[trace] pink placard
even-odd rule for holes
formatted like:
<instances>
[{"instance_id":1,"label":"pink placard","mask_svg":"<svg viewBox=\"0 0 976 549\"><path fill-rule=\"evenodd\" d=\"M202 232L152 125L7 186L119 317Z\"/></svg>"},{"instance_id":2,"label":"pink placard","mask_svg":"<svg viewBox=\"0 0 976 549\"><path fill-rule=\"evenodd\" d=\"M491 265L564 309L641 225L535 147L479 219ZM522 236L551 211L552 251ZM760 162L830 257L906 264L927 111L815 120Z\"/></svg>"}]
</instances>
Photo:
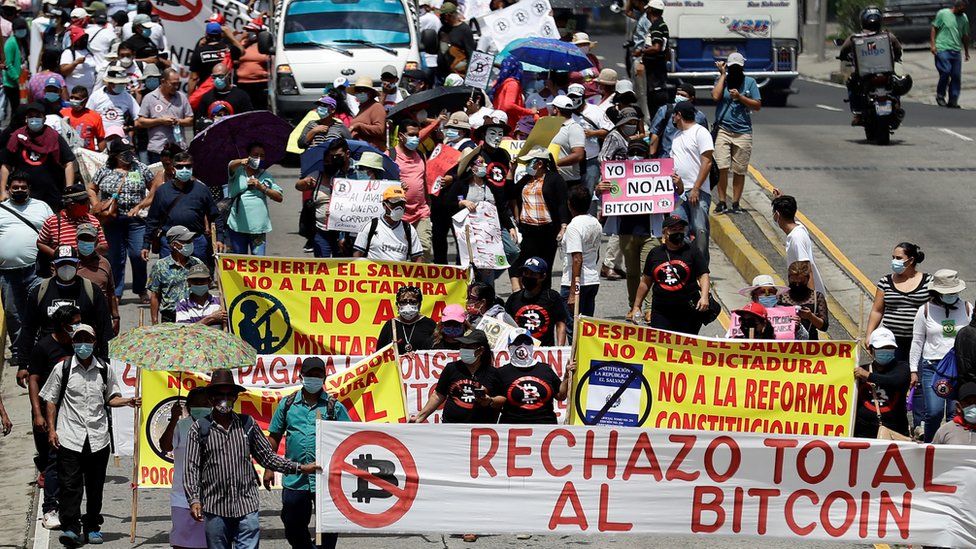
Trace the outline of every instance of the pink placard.
<instances>
[{"instance_id":1,"label":"pink placard","mask_svg":"<svg viewBox=\"0 0 976 549\"><path fill-rule=\"evenodd\" d=\"M675 209L676 201L673 182L671 178L673 171L673 159L651 159L644 160L606 161L601 164L603 179L612 183L612 188L602 194L602 211L604 216L609 216L669 213Z\"/></svg>"}]
</instances>

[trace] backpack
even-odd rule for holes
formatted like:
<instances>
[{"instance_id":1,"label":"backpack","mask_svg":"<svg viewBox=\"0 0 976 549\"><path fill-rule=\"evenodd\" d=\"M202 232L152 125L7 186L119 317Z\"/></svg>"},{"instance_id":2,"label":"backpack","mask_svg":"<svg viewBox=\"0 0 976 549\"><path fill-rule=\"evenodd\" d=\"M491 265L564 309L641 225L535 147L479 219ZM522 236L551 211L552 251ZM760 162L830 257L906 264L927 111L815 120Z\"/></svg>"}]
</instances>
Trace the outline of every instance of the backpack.
<instances>
[{"instance_id":1,"label":"backpack","mask_svg":"<svg viewBox=\"0 0 976 549\"><path fill-rule=\"evenodd\" d=\"M61 381L58 399L55 404L59 409L65 397L66 390L71 369L71 365L74 357L70 356L62 360L61 365ZM108 365L104 365L105 367L98 369L103 384L107 386L107 371ZM112 417L110 413L108 417ZM96 357L94 360L98 360Z\"/></svg>"},{"instance_id":2,"label":"backpack","mask_svg":"<svg viewBox=\"0 0 976 549\"><path fill-rule=\"evenodd\" d=\"M955 400L959 383L959 379L956 354L954 346L949 352L944 355L935 366L935 374L930 386L934 393L939 397L948 400ZM929 317L929 306L928 302L925 306L924 314L927 320ZM969 304L966 303L966 312L971 314L969 308Z\"/></svg>"},{"instance_id":3,"label":"backpack","mask_svg":"<svg viewBox=\"0 0 976 549\"><path fill-rule=\"evenodd\" d=\"M52 278L44 278L39 285L36 304L40 306L43 301L50 286ZM84 292L90 303L94 304L94 285L90 280L79 275L79 279L81 280Z\"/></svg>"},{"instance_id":4,"label":"backpack","mask_svg":"<svg viewBox=\"0 0 976 549\"><path fill-rule=\"evenodd\" d=\"M329 396L326 404L326 415L325 419L328 421L336 421L337 417L336 407L337 401L333 395L326 393ZM287 414L290 408L300 396L303 390L299 390L289 395L282 401L281 405L283 408L282 413L285 420L287 421Z\"/></svg>"},{"instance_id":5,"label":"backpack","mask_svg":"<svg viewBox=\"0 0 976 549\"><path fill-rule=\"evenodd\" d=\"M368 256L373 237L378 227L379 218L375 218L371 220L365 248L364 256ZM410 224L402 221L404 228L404 234L407 245L407 252L404 261L409 261L412 243L412 234L411 232L412 228Z\"/></svg>"}]
</instances>

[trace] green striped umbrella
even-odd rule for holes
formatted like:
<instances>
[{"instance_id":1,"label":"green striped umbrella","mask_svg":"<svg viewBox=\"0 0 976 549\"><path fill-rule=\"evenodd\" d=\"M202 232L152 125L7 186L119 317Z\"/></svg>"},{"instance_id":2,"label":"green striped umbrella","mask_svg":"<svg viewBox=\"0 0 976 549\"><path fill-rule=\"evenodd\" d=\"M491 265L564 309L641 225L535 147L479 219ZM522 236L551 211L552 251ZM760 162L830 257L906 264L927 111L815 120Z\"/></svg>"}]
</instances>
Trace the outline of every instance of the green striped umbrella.
<instances>
[{"instance_id":1,"label":"green striped umbrella","mask_svg":"<svg viewBox=\"0 0 976 549\"><path fill-rule=\"evenodd\" d=\"M162 323L157 325L139 327L122 334L111 341L109 347L109 354L112 359L124 361L143 369L155 371L181 371L206 372L218 369L226 369L252 366L256 360L256 351L252 346L236 335L213 327L197 324Z\"/></svg>"}]
</instances>

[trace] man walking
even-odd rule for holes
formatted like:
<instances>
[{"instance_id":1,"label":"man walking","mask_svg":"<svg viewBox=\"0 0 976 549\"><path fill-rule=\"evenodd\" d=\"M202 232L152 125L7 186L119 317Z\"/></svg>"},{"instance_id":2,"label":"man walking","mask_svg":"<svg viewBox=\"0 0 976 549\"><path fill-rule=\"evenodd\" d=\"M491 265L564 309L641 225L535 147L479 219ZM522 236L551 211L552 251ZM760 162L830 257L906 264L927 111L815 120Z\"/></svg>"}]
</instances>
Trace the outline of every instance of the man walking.
<instances>
[{"instance_id":1,"label":"man walking","mask_svg":"<svg viewBox=\"0 0 976 549\"><path fill-rule=\"evenodd\" d=\"M96 338L95 330L87 324L79 324L72 330L73 355L54 367L40 394L46 405L47 421L50 446L58 451L59 513L62 530L59 541L67 547L78 547L85 543L100 544L104 541L100 529L103 519L101 512L103 491L110 448L109 421L106 407L139 406L139 398L122 398L115 372L93 354ZM87 496L86 513L82 518L80 510L83 493Z\"/></svg>"},{"instance_id":2,"label":"man walking","mask_svg":"<svg viewBox=\"0 0 976 549\"><path fill-rule=\"evenodd\" d=\"M364 257L375 260L422 262L424 252L416 231L411 225L402 221L406 208L406 198L402 187L388 187L383 194L384 215L366 224L356 237L354 245L354 257Z\"/></svg>"},{"instance_id":3,"label":"man walking","mask_svg":"<svg viewBox=\"0 0 976 549\"><path fill-rule=\"evenodd\" d=\"M646 7L646 11L638 22L634 35L634 45L633 56L642 58L646 81L647 108L649 113L656 113L660 106L667 104L668 99L666 90L669 29L663 18L665 4L663 0L651 0Z\"/></svg>"},{"instance_id":4,"label":"man walking","mask_svg":"<svg viewBox=\"0 0 976 549\"><path fill-rule=\"evenodd\" d=\"M674 163L674 171L678 176L678 182L685 190L681 207L674 213L688 222L694 247L699 251L707 266L709 259L709 211L711 196L709 174L713 158L713 142L710 133L702 126L696 123L696 109L690 102L686 101L677 104L674 109L674 123L679 130L673 138L671 146L671 157Z\"/></svg>"},{"instance_id":5,"label":"man walking","mask_svg":"<svg viewBox=\"0 0 976 549\"><path fill-rule=\"evenodd\" d=\"M937 105L952 108L960 108L958 102L961 89L961 73L963 57L961 53L963 50L965 61L969 61L969 20L966 14L967 4L966 0L956 0L952 8L944 8L939 11L933 21L930 36L930 49L935 58L935 65L939 75L936 99ZM948 91L948 102L945 100Z\"/></svg>"},{"instance_id":6,"label":"man walking","mask_svg":"<svg viewBox=\"0 0 976 549\"><path fill-rule=\"evenodd\" d=\"M258 491L252 457L266 469L293 475L310 475L321 469L316 463L310 462L303 465L277 455L252 417L233 412L233 405L244 388L234 382L233 373L229 370L215 370L207 389L213 407L212 413L193 424L189 430L186 454L186 468L184 472L184 487L192 518L205 522L207 544L210 549L255 549L259 546L260 530L258 511Z\"/></svg>"},{"instance_id":7,"label":"man walking","mask_svg":"<svg viewBox=\"0 0 976 549\"><path fill-rule=\"evenodd\" d=\"M318 413L327 421L352 421L345 407L323 389L326 376L325 364L321 358L311 357L302 361L301 368L303 388L283 399L275 411L269 426L269 439L273 450L277 453L281 440L285 437L285 457L297 462L314 461L315 457L316 429L315 424ZM283 478L281 518L284 526L286 539L293 549L335 549L338 534L330 533L322 534L321 544L317 545L310 540L308 527L312 514L316 485L315 475L306 474L290 474ZM266 470L264 476L264 486L270 490L274 480L274 471Z\"/></svg>"},{"instance_id":8,"label":"man walking","mask_svg":"<svg viewBox=\"0 0 976 549\"><path fill-rule=\"evenodd\" d=\"M808 231L806 227L794 219L798 208L795 198L789 195L782 195L772 200L773 219L786 235L786 263L788 267L797 261L806 261L810 264L812 275L810 280L813 284L813 289L826 295L826 291L813 255L813 244Z\"/></svg>"},{"instance_id":9,"label":"man walking","mask_svg":"<svg viewBox=\"0 0 976 549\"><path fill-rule=\"evenodd\" d=\"M193 122L193 113L188 98L180 89L180 77L178 71L170 68L163 71L159 87L146 95L143 99L135 124L137 128L146 129L148 133L148 160L150 164L160 161L160 153L168 144L175 144L185 149L187 145L182 128L191 126Z\"/></svg>"}]
</instances>

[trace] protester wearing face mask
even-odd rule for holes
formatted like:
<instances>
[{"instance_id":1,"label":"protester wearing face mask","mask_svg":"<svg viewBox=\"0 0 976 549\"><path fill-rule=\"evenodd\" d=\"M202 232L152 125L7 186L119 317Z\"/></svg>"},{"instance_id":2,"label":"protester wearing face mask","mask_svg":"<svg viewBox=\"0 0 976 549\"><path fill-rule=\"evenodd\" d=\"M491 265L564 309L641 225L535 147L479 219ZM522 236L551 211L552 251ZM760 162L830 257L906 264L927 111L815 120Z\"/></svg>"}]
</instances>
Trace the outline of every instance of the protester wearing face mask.
<instances>
[{"instance_id":1,"label":"protester wearing face mask","mask_svg":"<svg viewBox=\"0 0 976 549\"><path fill-rule=\"evenodd\" d=\"M175 322L184 324L197 323L222 329L226 327L227 315L223 309L219 298L210 292L211 282L211 274L206 265L199 263L191 266L187 269L186 280L189 291L188 296L177 303L175 309Z\"/></svg>"},{"instance_id":2,"label":"protester wearing face mask","mask_svg":"<svg viewBox=\"0 0 976 549\"><path fill-rule=\"evenodd\" d=\"M166 58L160 56L160 51L153 39L154 25L149 14L138 13L133 16L131 23L132 35L126 38L121 45L126 47L131 53L139 64L158 64L163 67L170 67L170 61Z\"/></svg>"},{"instance_id":3,"label":"protester wearing face mask","mask_svg":"<svg viewBox=\"0 0 976 549\"><path fill-rule=\"evenodd\" d=\"M174 471L170 497L170 502L172 526L169 539L171 546L189 549L203 549L207 547L205 528L203 524L194 520L190 514L189 506L184 489L183 474L179 473L185 470L187 458L186 454L189 430L195 421L208 416L213 412L205 387L195 387L188 392L184 403L174 403L171 409L169 422L158 440L160 450L164 453L172 455Z\"/></svg>"},{"instance_id":4,"label":"protester wearing face mask","mask_svg":"<svg viewBox=\"0 0 976 549\"><path fill-rule=\"evenodd\" d=\"M775 335L765 306L757 302L751 302L744 307L732 312L739 318L739 325L741 332L732 336L733 339L768 340L775 340Z\"/></svg>"},{"instance_id":5,"label":"protester wearing face mask","mask_svg":"<svg viewBox=\"0 0 976 549\"><path fill-rule=\"evenodd\" d=\"M436 322L421 313L422 300L423 296L419 288L410 286L403 286L397 291L396 298L397 317L386 322L381 328L377 342L377 348L382 348L392 342L395 328L398 351L400 354L431 349L433 345L433 334L437 327Z\"/></svg>"},{"instance_id":6,"label":"protester wearing face mask","mask_svg":"<svg viewBox=\"0 0 976 549\"><path fill-rule=\"evenodd\" d=\"M95 216L90 213L90 195L82 185L78 184L66 189L63 199L64 209L46 220L37 236L38 250L43 257L41 261L42 265L38 271L42 273L46 272L43 267L47 260L53 258L59 246L77 247L77 230L81 224L93 224L98 230L98 243L96 249L98 253L105 254L108 250L108 246L101 224Z\"/></svg>"},{"instance_id":7,"label":"protester wearing face mask","mask_svg":"<svg viewBox=\"0 0 976 549\"><path fill-rule=\"evenodd\" d=\"M515 320L506 312L504 302L497 296L493 286L483 282L473 281L468 286L465 310L467 315L467 321L470 326L477 328L485 317L512 326L516 326Z\"/></svg>"},{"instance_id":8,"label":"protester wearing face mask","mask_svg":"<svg viewBox=\"0 0 976 549\"><path fill-rule=\"evenodd\" d=\"M544 283L550 276L548 263L543 258L533 257L525 261L520 270L522 289L512 293L506 302L505 309L515 321L516 325L528 331L533 338L541 341L542 346L566 345L567 311L559 292L545 287Z\"/></svg>"},{"instance_id":9,"label":"protester wearing face mask","mask_svg":"<svg viewBox=\"0 0 976 549\"><path fill-rule=\"evenodd\" d=\"M518 228L522 238L520 242L520 255L512 267L513 289L519 289L518 276L521 272L521 266L528 258L539 257L548 265L553 262L560 242L568 224L571 219L568 208L568 198L566 182L556 170L552 157L547 149L537 145L518 159L526 164L526 173L516 184ZM550 287L550 279L548 275L543 282L543 287Z\"/></svg>"},{"instance_id":10,"label":"protester wearing face mask","mask_svg":"<svg viewBox=\"0 0 976 549\"><path fill-rule=\"evenodd\" d=\"M757 275L752 282L752 286L740 289L738 293L743 296L750 298L751 303L758 303L765 309L776 307L778 303L778 298L779 294L787 292L787 288L775 285L773 277L769 275ZM735 320L738 315L738 311L733 311L733 324L735 324ZM762 332L757 331L754 338L756 339L765 338L760 336ZM750 338L743 328L740 333L747 338ZM727 337L733 337L734 334L730 331Z\"/></svg>"},{"instance_id":11,"label":"protester wearing face mask","mask_svg":"<svg viewBox=\"0 0 976 549\"><path fill-rule=\"evenodd\" d=\"M379 92L373 87L373 80L367 77L358 78L351 90L359 104L359 112L351 121L349 128L354 138L368 142L382 151L386 149L386 111L381 103L377 101Z\"/></svg>"},{"instance_id":12,"label":"protester wearing face mask","mask_svg":"<svg viewBox=\"0 0 976 549\"><path fill-rule=\"evenodd\" d=\"M387 112L393 107L404 99L406 95L398 86L399 76L396 68L392 65L387 65L382 68L381 73L381 85L379 93L379 101Z\"/></svg>"},{"instance_id":13,"label":"protester wearing face mask","mask_svg":"<svg viewBox=\"0 0 976 549\"><path fill-rule=\"evenodd\" d=\"M44 98L45 88L52 77L54 78L58 92L65 87L65 79L61 73L59 60L62 54L62 51L54 52L45 50L40 53L40 64L37 68L37 72L33 73L27 83L28 99L31 101L40 101Z\"/></svg>"},{"instance_id":14,"label":"protester wearing face mask","mask_svg":"<svg viewBox=\"0 0 976 549\"><path fill-rule=\"evenodd\" d=\"M829 326L829 312L825 295L810 288L811 267L808 261L797 261L789 265L788 274L789 291L779 294L778 301L779 306L792 306L797 307L797 320L796 339L819 340L819 332L826 332ZM805 333L807 337L800 337Z\"/></svg>"},{"instance_id":15,"label":"protester wearing face mask","mask_svg":"<svg viewBox=\"0 0 976 549\"><path fill-rule=\"evenodd\" d=\"M104 86L95 88L88 100L87 107L99 113L103 118L106 129L110 127L121 127L131 140L132 126L140 112L140 107L135 98L130 92L129 85L131 81L125 68L117 63L108 66L103 78Z\"/></svg>"},{"instance_id":16,"label":"protester wearing face mask","mask_svg":"<svg viewBox=\"0 0 976 549\"><path fill-rule=\"evenodd\" d=\"M233 200L226 220L232 253L259 255L264 256L266 252L267 235L272 231L270 213L268 209L268 198L278 203L282 201L282 189L274 180L265 161L265 148L260 142L247 145L248 157L231 161L228 166L229 176L227 194Z\"/></svg>"},{"instance_id":17,"label":"protester wearing face mask","mask_svg":"<svg viewBox=\"0 0 976 549\"><path fill-rule=\"evenodd\" d=\"M908 436L909 430L907 415L906 396L910 386L910 374L907 362L896 358L896 342L893 332L881 326L873 332L868 343L873 360L867 369L859 366L854 368L854 376L858 384L856 417L853 436L859 438L878 438L879 428L882 426L901 435Z\"/></svg>"},{"instance_id":18,"label":"protester wearing face mask","mask_svg":"<svg viewBox=\"0 0 976 549\"><path fill-rule=\"evenodd\" d=\"M80 324L72 332L73 356L54 367L39 396L46 401L47 423L49 427L49 444L58 451L59 514L62 530L59 540L66 547L76 547L85 543L100 544L105 542L100 530L103 519L101 513L103 492L110 449L109 407L140 406L140 398L125 398L121 396L120 384L113 369L94 353L97 339L95 330L89 324ZM84 495L86 499L85 515L81 514L81 502Z\"/></svg>"},{"instance_id":19,"label":"protester wearing face mask","mask_svg":"<svg viewBox=\"0 0 976 549\"><path fill-rule=\"evenodd\" d=\"M268 110L268 97L267 90L269 79L270 59L269 55L262 53L258 43L259 34L268 30L264 23L264 18L259 16L248 23L244 26L241 41L244 51L237 66L236 74L238 86L249 95L252 104L255 110Z\"/></svg>"},{"instance_id":20,"label":"protester wearing face mask","mask_svg":"<svg viewBox=\"0 0 976 549\"><path fill-rule=\"evenodd\" d=\"M468 117L464 112L459 111L452 114L445 123L442 131L444 143L457 150L462 152L475 147L477 145L470 139L471 127Z\"/></svg>"},{"instance_id":21,"label":"protester wearing face mask","mask_svg":"<svg viewBox=\"0 0 976 549\"><path fill-rule=\"evenodd\" d=\"M317 118L310 120L303 129L298 139L298 148L307 149L319 145L327 139L339 137L349 140L352 136L348 128L335 117L337 103L335 99L328 95L323 95L317 101L315 107Z\"/></svg>"},{"instance_id":22,"label":"protester wearing face mask","mask_svg":"<svg viewBox=\"0 0 976 549\"><path fill-rule=\"evenodd\" d=\"M324 390L326 371L324 360L317 357L308 357L301 362L302 389L284 398L277 407L270 422L268 438L273 451L277 452L284 437L285 443L284 457L299 463L314 459L316 454L316 432L317 416L326 421L352 421L345 406ZM308 529L313 510L316 490L316 477L309 474L288 474L283 477L281 495L282 509L280 514L285 532L285 538L292 547L314 547ZM319 547L334 547L338 536L334 533L323 533ZM274 471L265 470L263 484L269 491L274 483Z\"/></svg>"},{"instance_id":23,"label":"protester wearing face mask","mask_svg":"<svg viewBox=\"0 0 976 549\"><path fill-rule=\"evenodd\" d=\"M954 346L956 335L963 327L968 325L972 317L972 305L958 296L967 286L954 270L942 269L934 273L928 289L930 296L929 302L919 308L914 318L913 335L908 361L911 374L911 383L916 386L913 403L913 414L916 426L924 422L924 442L931 442L943 419L949 420L955 409L952 398L948 395L938 393L932 386L938 375L937 371L939 363Z\"/></svg>"},{"instance_id":24,"label":"protester wearing face mask","mask_svg":"<svg viewBox=\"0 0 976 549\"><path fill-rule=\"evenodd\" d=\"M71 90L67 107L61 109L60 114L63 119L73 129L85 148L92 151L104 149L105 129L101 115L85 106L88 99L88 90L81 86L75 86Z\"/></svg>"},{"instance_id":25,"label":"protester wearing face mask","mask_svg":"<svg viewBox=\"0 0 976 549\"><path fill-rule=\"evenodd\" d=\"M915 244L908 242L900 242L892 251L890 263L891 274L886 275L879 279L871 312L868 319L866 334L867 339L881 325L894 332L898 345L899 359L908 360L913 334L913 324L917 311L930 300L929 287L933 275L921 271L918 266L925 260L925 253Z\"/></svg>"},{"instance_id":26,"label":"protester wearing face mask","mask_svg":"<svg viewBox=\"0 0 976 549\"><path fill-rule=\"evenodd\" d=\"M144 69L140 79L141 85L139 91L139 103L150 93L158 89L161 83L161 74L158 68L153 64L148 64Z\"/></svg>"},{"instance_id":27,"label":"protester wearing face mask","mask_svg":"<svg viewBox=\"0 0 976 549\"><path fill-rule=\"evenodd\" d=\"M431 348L441 350L456 350L460 348L460 344L457 340L468 331L470 327L467 323L466 315L464 307L456 304L450 304L444 308L441 314L441 319L438 323L433 335L433 344Z\"/></svg>"},{"instance_id":28,"label":"protester wearing face mask","mask_svg":"<svg viewBox=\"0 0 976 549\"><path fill-rule=\"evenodd\" d=\"M429 262L432 258L432 234L431 207L429 203L425 158L418 150L420 143L420 125L416 120L409 119L400 121L398 140L394 150L393 159L399 167L401 184L406 198L406 211L402 220L410 224L417 233L424 251L424 261Z\"/></svg>"},{"instance_id":29,"label":"protester wearing face mask","mask_svg":"<svg viewBox=\"0 0 976 549\"><path fill-rule=\"evenodd\" d=\"M567 398L574 367L569 366L561 380L551 364L535 360L534 354L535 350L532 337L526 330L517 329L510 332L508 339L508 361L497 370L500 386L500 394L508 397L500 397L504 402L501 415L498 422L502 424L556 424L557 420L554 407L555 400L562 401Z\"/></svg>"},{"instance_id":30,"label":"protester wearing face mask","mask_svg":"<svg viewBox=\"0 0 976 549\"><path fill-rule=\"evenodd\" d=\"M217 101L223 101L229 103L234 114L239 114L252 111L253 106L247 93L235 86L233 80L233 72L224 64L219 64L214 67L212 72L213 88L205 93L200 99L199 106L194 116L197 123L197 127L201 127L201 121L207 118L206 107Z\"/></svg>"},{"instance_id":31,"label":"protester wearing face mask","mask_svg":"<svg viewBox=\"0 0 976 549\"><path fill-rule=\"evenodd\" d=\"M147 129L149 141L147 147L149 164L157 162L161 151L168 144L177 144L185 149L187 141L185 129L193 124L193 113L187 96L180 89L180 75L175 69L166 69L162 75L159 88L147 94L143 99L138 118L135 123L137 127ZM209 106L210 102L204 103Z\"/></svg>"},{"instance_id":32,"label":"protester wearing face mask","mask_svg":"<svg viewBox=\"0 0 976 549\"><path fill-rule=\"evenodd\" d=\"M976 446L976 395L976 383L968 382L960 386L958 392L958 400L955 405L954 417L939 428L931 442L935 444L946 444L968 446Z\"/></svg>"},{"instance_id":33,"label":"protester wearing face mask","mask_svg":"<svg viewBox=\"0 0 976 549\"><path fill-rule=\"evenodd\" d=\"M382 217L366 223L357 235L354 245L354 257L365 257L376 260L423 262L423 250L416 231L408 224L402 221L406 208L406 199L402 187L388 187L383 194L383 203L384 213Z\"/></svg>"},{"instance_id":34,"label":"protester wearing face mask","mask_svg":"<svg viewBox=\"0 0 976 549\"><path fill-rule=\"evenodd\" d=\"M77 270L78 275L88 280L103 293L109 305L112 319L113 333L117 335L119 331L120 316L119 311L119 302L115 295L116 284L112 272L112 268L108 260L96 251L99 229L91 224L85 223L78 226L77 233L77 248L80 260Z\"/></svg>"},{"instance_id":35,"label":"protester wearing face mask","mask_svg":"<svg viewBox=\"0 0 976 549\"><path fill-rule=\"evenodd\" d=\"M215 370L206 389L214 409L210 415L199 419L190 426L187 440L186 465L184 472L184 489L192 518L198 522L204 522L208 547L227 546L226 540L236 540L238 547L257 547L260 536L258 485L252 463L252 458L266 469L290 475L311 475L321 470L312 457L303 456L303 464L277 455L259 427L251 416L234 412L234 405L244 388L235 383L232 370ZM292 409L303 405L297 402Z\"/></svg>"},{"instance_id":36,"label":"protester wearing face mask","mask_svg":"<svg viewBox=\"0 0 976 549\"><path fill-rule=\"evenodd\" d=\"M155 263L150 271L147 287L150 293L150 315L153 324L176 321L176 305L190 296L188 277L190 269L204 263L194 255L196 250L195 235L185 227L177 225L168 230L165 237L172 254L168 254Z\"/></svg>"},{"instance_id":37,"label":"protester wearing face mask","mask_svg":"<svg viewBox=\"0 0 976 549\"><path fill-rule=\"evenodd\" d=\"M128 87L131 93L135 94L138 88L144 65L142 61L137 61L135 51L130 45L123 42L116 47L116 58L118 65L124 69L128 80Z\"/></svg>"},{"instance_id":38,"label":"protester wearing face mask","mask_svg":"<svg viewBox=\"0 0 976 549\"><path fill-rule=\"evenodd\" d=\"M501 147L502 141L509 132L507 115L503 111L495 110L485 118L485 122L476 133L476 139L481 139L481 154L488 161L487 179L495 187L509 187L513 184L509 176L512 163L512 158L508 151Z\"/></svg>"},{"instance_id":39,"label":"protester wearing face mask","mask_svg":"<svg viewBox=\"0 0 976 549\"><path fill-rule=\"evenodd\" d=\"M295 189L303 192L303 200L311 200L315 208L315 231L313 235L302 233L306 238L310 237L314 257L325 258L342 255L342 242L339 232L328 230L328 220L334 178L344 178L349 176L349 147L345 138L328 138L323 147L323 158L321 171L314 171L296 182Z\"/></svg>"},{"instance_id":40,"label":"protester wearing face mask","mask_svg":"<svg viewBox=\"0 0 976 549\"><path fill-rule=\"evenodd\" d=\"M696 91L693 85L685 83L678 86L674 99L674 103L670 105L662 105L655 114L650 126L650 153L653 158L671 158L671 145L674 137L679 131L673 120L673 112L676 105L685 102L695 103L696 97ZM707 117L702 110L695 108L695 123L707 129L708 125Z\"/></svg>"},{"instance_id":41,"label":"protester wearing face mask","mask_svg":"<svg viewBox=\"0 0 976 549\"><path fill-rule=\"evenodd\" d=\"M62 202L62 194L66 184L74 181L75 173L75 156L68 144L58 132L44 123L45 110L41 104L31 103L25 107L25 125L13 131L0 153L0 200L7 199L7 187L10 174L17 171L23 171L31 181L31 196L47 203L53 211L59 211L65 206Z\"/></svg>"},{"instance_id":42,"label":"protester wearing face mask","mask_svg":"<svg viewBox=\"0 0 976 549\"><path fill-rule=\"evenodd\" d=\"M230 27L215 21L208 21L205 27L205 35L197 44L190 59L189 67L190 75L187 84L187 93L192 94L198 86L207 80L216 66L223 64L223 59L229 56L234 63L238 62L243 52L243 48L238 40L234 35Z\"/></svg>"},{"instance_id":43,"label":"protester wearing face mask","mask_svg":"<svg viewBox=\"0 0 976 549\"><path fill-rule=\"evenodd\" d=\"M717 102L715 122L718 126L714 144L716 165L719 169L719 177L716 187L717 193L716 214L726 211L728 172L732 171L732 202L729 212L734 213L741 212L739 204L752 151L752 131L751 112L761 110L761 98L759 86L754 78L744 74L745 59L741 53L736 52L729 55L726 62L716 62L720 75L712 90L712 99Z\"/></svg>"}]
</instances>

